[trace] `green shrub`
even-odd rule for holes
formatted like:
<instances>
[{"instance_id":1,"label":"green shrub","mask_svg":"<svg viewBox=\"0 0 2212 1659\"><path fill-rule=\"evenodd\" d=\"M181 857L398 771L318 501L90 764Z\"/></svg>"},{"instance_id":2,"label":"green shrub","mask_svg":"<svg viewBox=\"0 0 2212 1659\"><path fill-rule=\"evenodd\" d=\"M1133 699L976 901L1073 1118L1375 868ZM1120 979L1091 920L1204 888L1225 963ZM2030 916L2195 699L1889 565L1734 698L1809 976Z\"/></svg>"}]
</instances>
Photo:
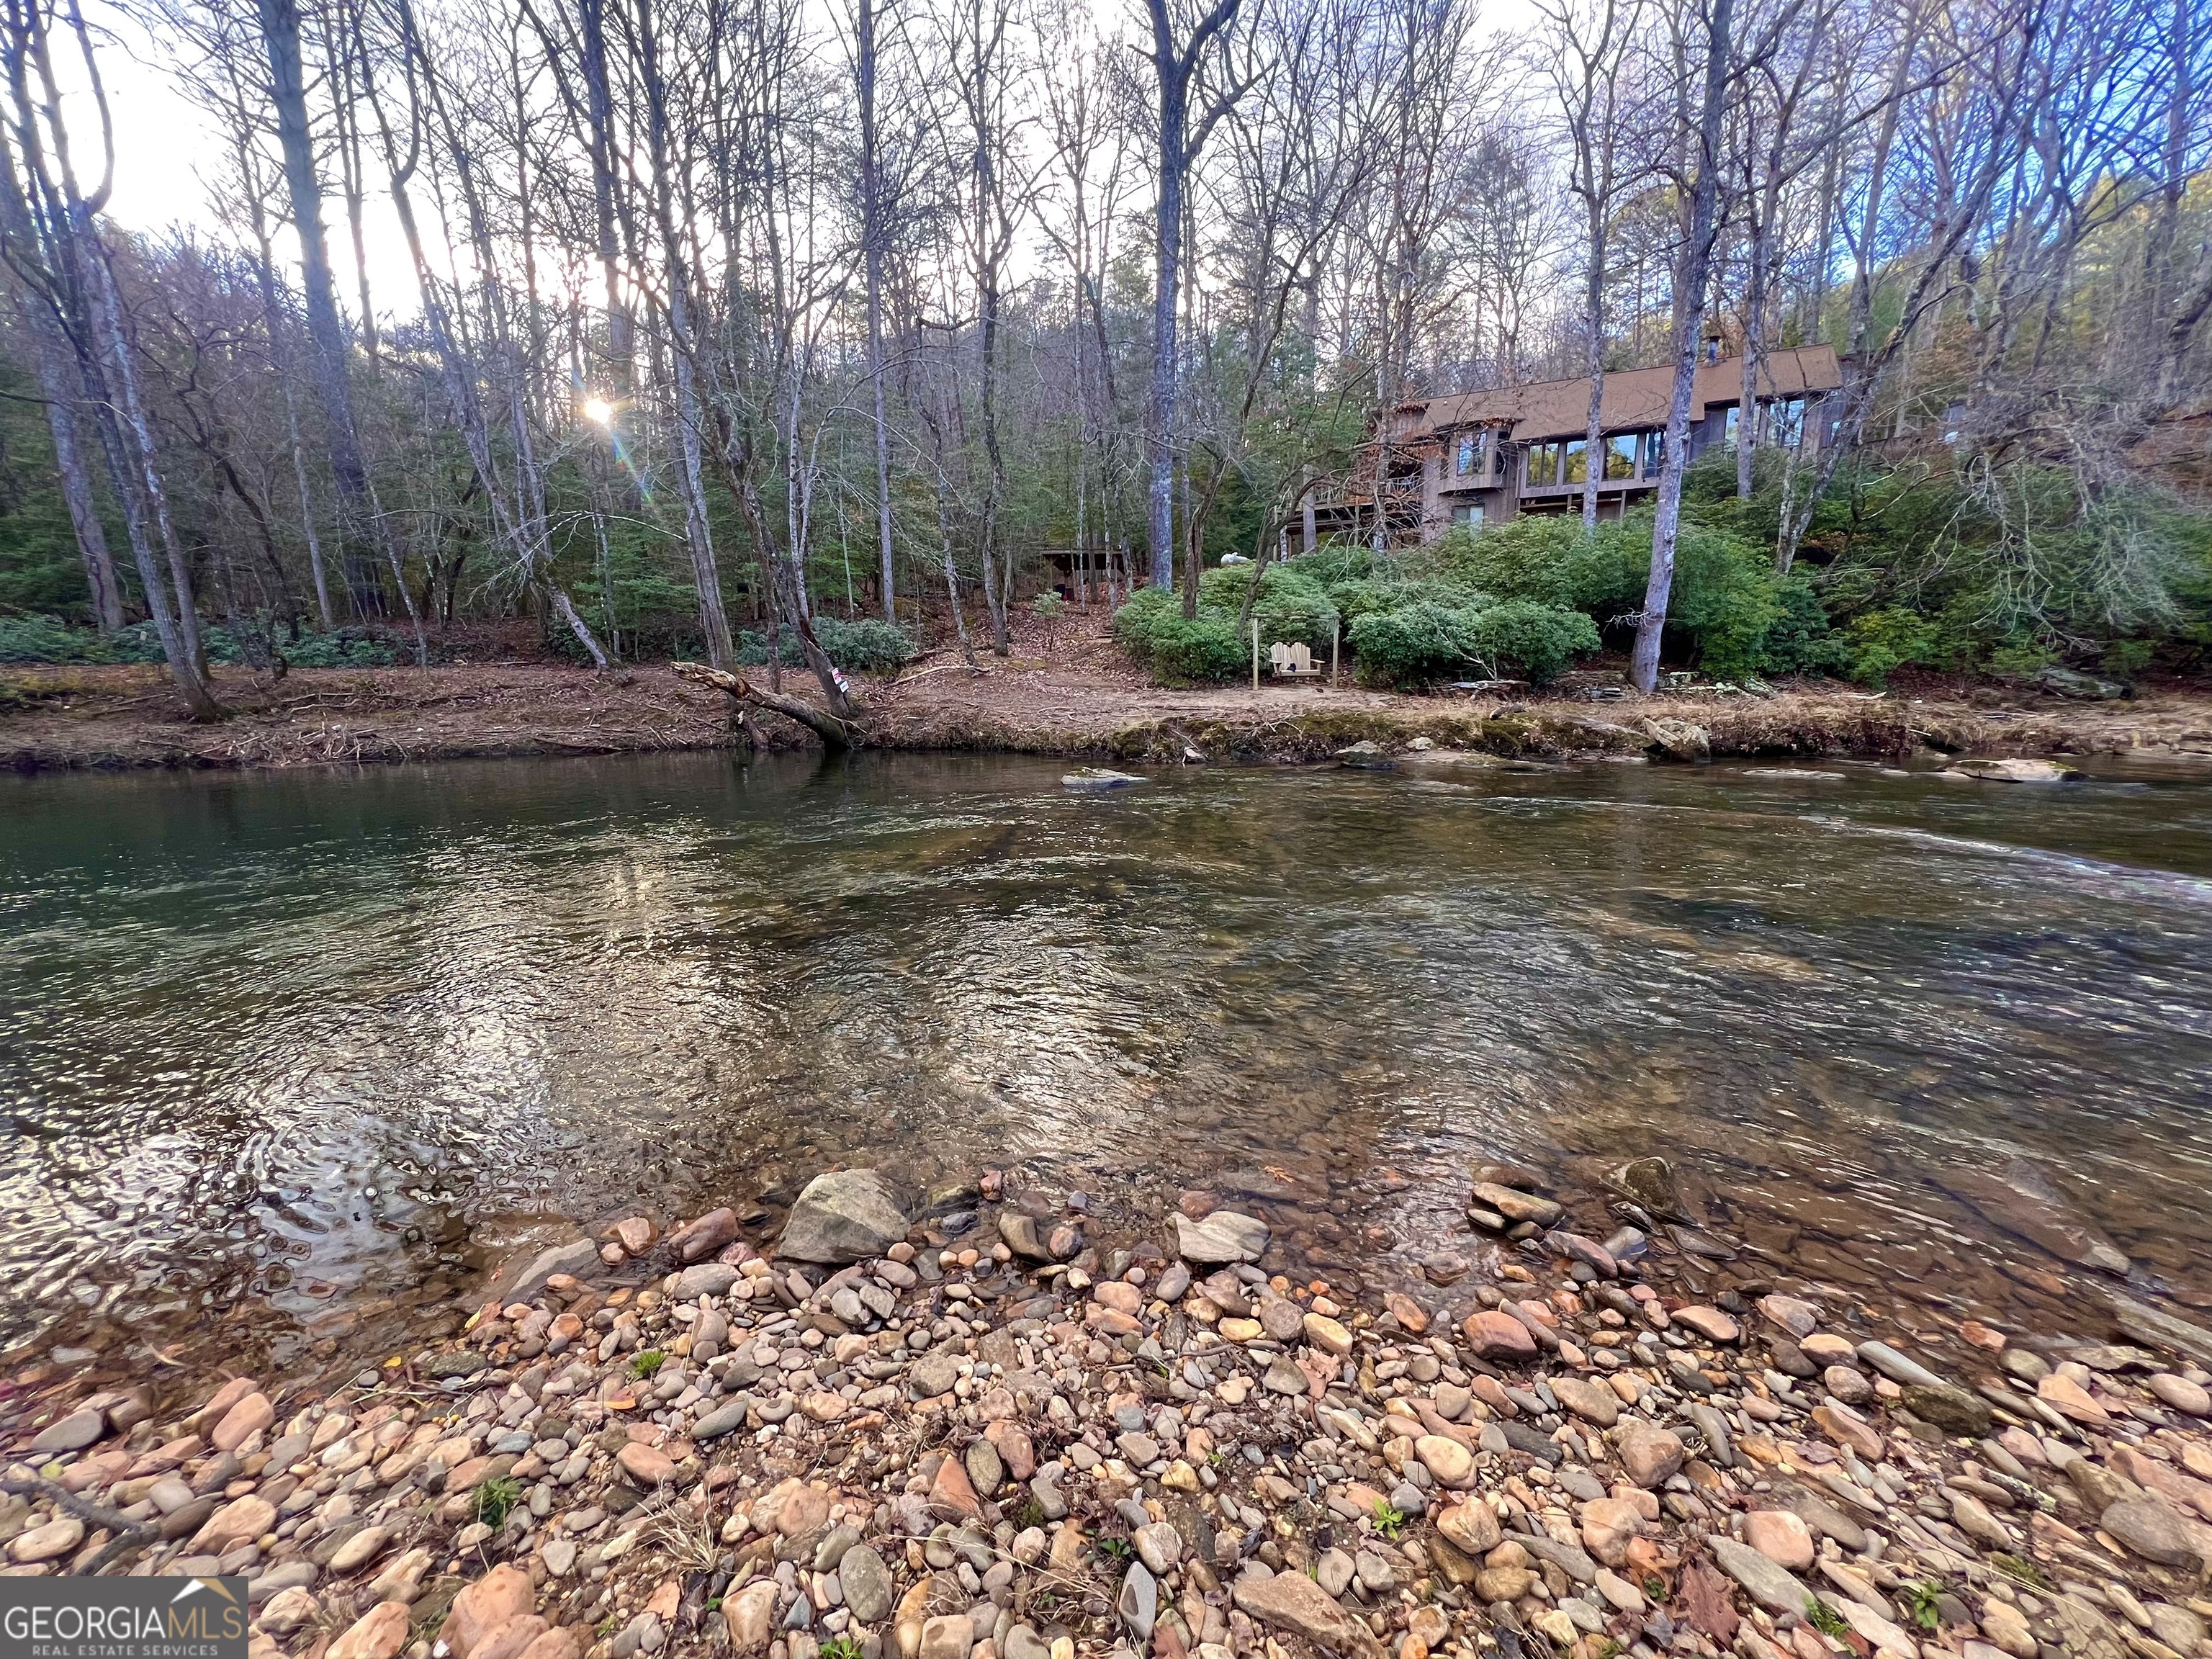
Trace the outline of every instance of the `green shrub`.
<instances>
[{"instance_id":1,"label":"green shrub","mask_svg":"<svg viewBox=\"0 0 2212 1659\"><path fill-rule=\"evenodd\" d=\"M2112 641L2102 653L2100 666L2105 672L2129 680L2149 666L2156 655L2155 643L2147 640L2128 639Z\"/></svg>"},{"instance_id":2,"label":"green shrub","mask_svg":"<svg viewBox=\"0 0 2212 1659\"><path fill-rule=\"evenodd\" d=\"M1148 587L1138 590L1115 613L1111 626L1116 640L1140 660L1149 659L1154 630L1170 618L1181 618L1180 601L1170 589Z\"/></svg>"},{"instance_id":3,"label":"green shrub","mask_svg":"<svg viewBox=\"0 0 2212 1659\"><path fill-rule=\"evenodd\" d=\"M881 673L891 672L911 659L916 653L914 642L903 629L879 617L860 617L848 621L829 617L817 617L813 619L817 639L836 667L848 672Z\"/></svg>"},{"instance_id":4,"label":"green shrub","mask_svg":"<svg viewBox=\"0 0 2212 1659\"><path fill-rule=\"evenodd\" d=\"M1200 609L1195 619L1183 617L1180 595L1172 589L1141 589L1115 612L1112 626L1116 639L1139 659L1148 663L1158 680L1172 684L1220 683L1249 672L1252 647L1251 635L1237 625L1251 580L1250 566L1230 566L1206 571L1200 579ZM1254 612L1263 643L1301 641L1325 652L1334 635L1337 617L1324 592L1301 573L1276 565L1264 573Z\"/></svg>"},{"instance_id":5,"label":"green shrub","mask_svg":"<svg viewBox=\"0 0 2212 1659\"><path fill-rule=\"evenodd\" d=\"M1250 665L1250 641L1238 638L1233 617L1204 611L1194 619L1185 619L1178 609L1151 627L1148 659L1157 678L1165 684L1182 685L1224 683L1249 672Z\"/></svg>"},{"instance_id":6,"label":"green shrub","mask_svg":"<svg viewBox=\"0 0 2212 1659\"><path fill-rule=\"evenodd\" d=\"M1373 553L1366 547L1340 544L1324 546L1291 557L1283 567L1327 589L1346 581L1364 580L1372 574Z\"/></svg>"},{"instance_id":7,"label":"green shrub","mask_svg":"<svg viewBox=\"0 0 2212 1659\"><path fill-rule=\"evenodd\" d=\"M1199 608L1232 611L1240 609L1251 584L1254 568L1249 562L1210 568L1202 571L1200 581ZM1267 574L1276 580L1263 583L1263 591L1281 580L1273 568ZM1299 575L1288 578L1293 583L1302 583L1306 580ZM1180 600L1180 586L1174 592Z\"/></svg>"},{"instance_id":8,"label":"green shrub","mask_svg":"<svg viewBox=\"0 0 2212 1659\"><path fill-rule=\"evenodd\" d=\"M1639 608L1649 572L1651 529L1648 516L1601 525L1594 534L1584 532L1578 518L1566 515L1527 515L1474 534L1455 533L1434 546L1435 574L1506 599L1529 599L1553 606L1581 610L1601 623Z\"/></svg>"},{"instance_id":9,"label":"green shrub","mask_svg":"<svg viewBox=\"0 0 2212 1659\"><path fill-rule=\"evenodd\" d=\"M1441 576L1413 579L1369 579L1342 583L1329 590L1329 598L1346 623L1359 616L1402 608L1414 603L1429 602L1451 609L1483 609L1495 601L1480 590Z\"/></svg>"},{"instance_id":10,"label":"green shrub","mask_svg":"<svg viewBox=\"0 0 2212 1659\"><path fill-rule=\"evenodd\" d=\"M1759 643L1759 672L1767 674L1848 674L1853 667L1853 655L1846 638L1836 632L1810 580L1800 572L1776 583L1776 613Z\"/></svg>"},{"instance_id":11,"label":"green shrub","mask_svg":"<svg viewBox=\"0 0 2212 1659\"><path fill-rule=\"evenodd\" d=\"M1469 676L1484 665L1476 611L1447 607L1430 601L1419 601L1395 610L1371 611L1353 622L1347 632L1363 679L1371 683L1410 687Z\"/></svg>"},{"instance_id":12,"label":"green shrub","mask_svg":"<svg viewBox=\"0 0 2212 1659\"><path fill-rule=\"evenodd\" d=\"M1522 600L1499 603L1474 615L1473 636L1479 654L1500 675L1515 673L1537 685L1556 678L1575 658L1595 654L1601 647L1597 629L1583 612Z\"/></svg>"},{"instance_id":13,"label":"green shrub","mask_svg":"<svg viewBox=\"0 0 2212 1659\"><path fill-rule=\"evenodd\" d=\"M74 628L51 616L0 617L0 663L82 664L162 663L167 660L152 622L141 623L104 637L92 629ZM389 665L398 659L392 647L355 629L326 635L305 633L294 641L279 627L270 629L269 642L289 665L306 669ZM214 665L236 665L251 659L228 628L203 625L201 632L204 656Z\"/></svg>"},{"instance_id":14,"label":"green shrub","mask_svg":"<svg viewBox=\"0 0 2212 1659\"><path fill-rule=\"evenodd\" d=\"M390 665L400 659L393 647L356 630L343 630L333 634L303 634L298 641L289 641L278 634L274 640L275 647L290 666L302 668L337 668Z\"/></svg>"},{"instance_id":15,"label":"green shrub","mask_svg":"<svg viewBox=\"0 0 2212 1659\"><path fill-rule=\"evenodd\" d=\"M1851 659L1838 642L1826 641L1827 618L1818 595L1802 577L1776 578L1770 549L1732 531L1686 520L1680 526L1668 617L1671 653L1686 656L1716 679L1742 679L1759 673L1841 671ZM1649 576L1654 520L1647 510L1587 533L1572 516L1527 516L1470 536L1454 535L1434 544L1439 574L1509 599L1582 611L1602 628L1640 611Z\"/></svg>"},{"instance_id":16,"label":"green shrub","mask_svg":"<svg viewBox=\"0 0 2212 1659\"><path fill-rule=\"evenodd\" d=\"M1262 644L1301 641L1316 650L1326 651L1339 620L1327 590L1293 564L1272 564L1262 574L1253 618L1259 623ZM1217 612L1233 623L1240 615L1251 584L1250 565L1223 566L1203 573L1200 586L1200 611Z\"/></svg>"},{"instance_id":17,"label":"green shrub","mask_svg":"<svg viewBox=\"0 0 2212 1659\"><path fill-rule=\"evenodd\" d=\"M35 615L13 617L0 617L0 664L65 664L111 662L116 659L110 642L91 630L73 628L54 616Z\"/></svg>"},{"instance_id":18,"label":"green shrub","mask_svg":"<svg viewBox=\"0 0 2212 1659\"><path fill-rule=\"evenodd\" d=\"M1990 649L1985 664L1990 672L2001 676L2033 676L2057 660L2057 654L2047 643L2031 638L2007 641Z\"/></svg>"},{"instance_id":19,"label":"green shrub","mask_svg":"<svg viewBox=\"0 0 2212 1659\"><path fill-rule=\"evenodd\" d=\"M879 618L860 618L849 621L818 615L811 619L816 638L835 666L848 672L889 672L911 659L915 653L913 642L902 629ZM744 666L764 666L769 659L764 631L744 630L738 636L738 662ZM787 627L779 629L779 655L782 667L800 667L805 660L797 629Z\"/></svg>"},{"instance_id":20,"label":"green shrub","mask_svg":"<svg viewBox=\"0 0 2212 1659\"><path fill-rule=\"evenodd\" d=\"M1885 686L1888 674L1898 668L1929 661L1940 646L1936 630L1931 621L1904 608L1889 608L1869 612L1853 620L1847 630L1853 654L1852 675L1863 683L1878 688Z\"/></svg>"},{"instance_id":21,"label":"green shrub","mask_svg":"<svg viewBox=\"0 0 2212 1659\"><path fill-rule=\"evenodd\" d=\"M1740 680L1757 675L1764 665L1763 642L1783 613L1770 554L1741 537L1685 523L1678 538L1674 583L1669 602L1668 626L1688 637L1696 665L1716 680Z\"/></svg>"}]
</instances>

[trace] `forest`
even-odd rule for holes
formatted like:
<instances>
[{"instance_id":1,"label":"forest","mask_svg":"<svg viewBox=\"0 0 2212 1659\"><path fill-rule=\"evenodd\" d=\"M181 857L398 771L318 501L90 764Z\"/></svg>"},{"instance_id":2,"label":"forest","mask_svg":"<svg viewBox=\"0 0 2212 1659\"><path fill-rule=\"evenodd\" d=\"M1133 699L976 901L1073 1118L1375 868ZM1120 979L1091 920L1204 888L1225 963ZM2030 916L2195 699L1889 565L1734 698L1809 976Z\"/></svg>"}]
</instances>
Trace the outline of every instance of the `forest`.
<instances>
[{"instance_id":1,"label":"forest","mask_svg":"<svg viewBox=\"0 0 2212 1659\"><path fill-rule=\"evenodd\" d=\"M1119 607L1119 633L1166 678L1230 678L1255 603L1279 639L1339 626L1379 678L1413 684L1484 652L1537 677L1611 642L1648 687L1663 657L1724 676L2087 666L2194 672L2212 641L2212 129L2207 29L2189 0L1538 0L1508 12L1468 0L1158 0L1072 12L1006 0L126 0L127 15L87 15L77 0L5 0L0 234L6 294L0 389L0 661L163 661L194 713L221 712L206 667L450 661L493 623L580 664L667 658L805 665L840 709L847 671L889 668L926 647L1005 653L1024 605ZM1673 362L1679 384L1709 331L1743 357L1820 342L1842 354L1835 441L1811 454L1746 442L1692 465L1675 441L1655 507L1601 526L1594 507L1407 548L1359 536L1272 570L1308 501L1341 495L1379 418L1409 398ZM123 22L161 40L211 139L209 212L169 228L119 226L106 211L118 158L102 71ZM412 286L372 284L394 224Z\"/></svg>"}]
</instances>

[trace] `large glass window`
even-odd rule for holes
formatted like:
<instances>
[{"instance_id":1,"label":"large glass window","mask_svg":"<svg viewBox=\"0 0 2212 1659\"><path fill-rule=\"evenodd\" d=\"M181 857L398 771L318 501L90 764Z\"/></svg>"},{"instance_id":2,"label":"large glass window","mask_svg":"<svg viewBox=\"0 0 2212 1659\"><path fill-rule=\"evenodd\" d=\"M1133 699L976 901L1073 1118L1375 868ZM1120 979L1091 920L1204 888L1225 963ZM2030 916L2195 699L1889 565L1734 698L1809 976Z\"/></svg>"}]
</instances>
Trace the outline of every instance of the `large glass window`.
<instances>
[{"instance_id":1,"label":"large glass window","mask_svg":"<svg viewBox=\"0 0 2212 1659\"><path fill-rule=\"evenodd\" d=\"M1569 484L1579 484L1586 482L1588 471L1587 440L1574 440L1565 444L1565 466L1564 482Z\"/></svg>"},{"instance_id":2,"label":"large glass window","mask_svg":"<svg viewBox=\"0 0 2212 1659\"><path fill-rule=\"evenodd\" d=\"M1528 450L1524 477L1527 487L1540 488L1555 485L1559 482L1565 446L1557 441L1532 444Z\"/></svg>"},{"instance_id":3,"label":"large glass window","mask_svg":"<svg viewBox=\"0 0 2212 1659\"><path fill-rule=\"evenodd\" d=\"M1454 527L1480 528L1485 521L1485 508L1482 503L1456 504L1451 508L1451 520Z\"/></svg>"},{"instance_id":4,"label":"large glass window","mask_svg":"<svg viewBox=\"0 0 2212 1659\"><path fill-rule=\"evenodd\" d=\"M1462 432L1456 438L1455 465L1457 476L1463 477L1477 476L1486 471L1484 434L1475 431Z\"/></svg>"},{"instance_id":5,"label":"large glass window","mask_svg":"<svg viewBox=\"0 0 2212 1659\"><path fill-rule=\"evenodd\" d=\"M1800 398L1775 401L1768 405L1769 436L1771 442L1779 447L1795 448L1802 443L1805 410L1805 400Z\"/></svg>"},{"instance_id":6,"label":"large glass window","mask_svg":"<svg viewBox=\"0 0 2212 1659\"><path fill-rule=\"evenodd\" d=\"M1726 411L1723 435L1723 443L1730 445L1736 443L1739 426L1739 411L1737 406L1730 405Z\"/></svg>"},{"instance_id":7,"label":"large glass window","mask_svg":"<svg viewBox=\"0 0 2212 1659\"><path fill-rule=\"evenodd\" d=\"M1662 469L1665 459L1665 434L1663 430L1646 432L1643 436L1644 459L1643 474L1648 477L1656 477Z\"/></svg>"},{"instance_id":8,"label":"large glass window","mask_svg":"<svg viewBox=\"0 0 2212 1659\"><path fill-rule=\"evenodd\" d=\"M1638 440L1632 434L1611 437L1606 441L1604 477L1607 480L1632 479L1636 476Z\"/></svg>"}]
</instances>

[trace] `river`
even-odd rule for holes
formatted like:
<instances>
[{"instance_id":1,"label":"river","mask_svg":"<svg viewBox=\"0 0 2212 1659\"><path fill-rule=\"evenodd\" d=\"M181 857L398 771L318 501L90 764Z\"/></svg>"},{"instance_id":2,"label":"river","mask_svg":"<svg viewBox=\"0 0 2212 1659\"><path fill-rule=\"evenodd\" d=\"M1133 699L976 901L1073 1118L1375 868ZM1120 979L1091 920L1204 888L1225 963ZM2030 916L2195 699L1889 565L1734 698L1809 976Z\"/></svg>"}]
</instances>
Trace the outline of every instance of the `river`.
<instances>
[{"instance_id":1,"label":"river","mask_svg":"<svg viewBox=\"0 0 2212 1659\"><path fill-rule=\"evenodd\" d=\"M2056 787L1981 784L1838 766L1837 777L1744 767L1179 770L1107 796L1070 793L1046 760L870 755L841 764L708 755L266 774L0 779L0 1342L82 1364L218 1345L273 1354L386 1352L504 1252L569 1225L733 1203L763 1237L805 1179L831 1163L877 1164L922 1190L994 1168L1087 1197L1100 1236L1144 1229L1191 1183L1267 1212L1298 1265L1334 1280L1437 1280L1480 1245L1462 1217L1470 1163L1509 1159L1547 1170L1597 1230L1596 1173L1646 1152L1674 1158L1701 1216L1778 1264L1912 1319L2077 1323L2095 1274L2039 1249L1988 1200L1991 1176L2097 1230L2131 1259L2131 1290L2184 1312L2212 1303L2212 782L2130 773Z\"/></svg>"}]
</instances>

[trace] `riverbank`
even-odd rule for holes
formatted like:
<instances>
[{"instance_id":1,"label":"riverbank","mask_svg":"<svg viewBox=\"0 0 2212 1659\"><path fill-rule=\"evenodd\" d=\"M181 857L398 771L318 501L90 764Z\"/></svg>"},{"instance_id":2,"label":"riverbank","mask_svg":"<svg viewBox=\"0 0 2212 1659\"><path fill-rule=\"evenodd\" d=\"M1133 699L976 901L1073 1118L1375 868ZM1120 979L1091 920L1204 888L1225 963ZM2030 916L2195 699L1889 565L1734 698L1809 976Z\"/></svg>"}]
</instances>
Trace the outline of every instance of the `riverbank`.
<instances>
[{"instance_id":1,"label":"riverbank","mask_svg":"<svg viewBox=\"0 0 2212 1659\"><path fill-rule=\"evenodd\" d=\"M1763 696L1692 690L1638 699L1595 677L1547 694L1402 696L1326 684L1170 690L1146 683L1106 641L1092 640L969 673L948 653L859 688L866 741L874 747L1032 754L1137 763L1313 762L1364 741L1395 753L1416 744L1513 759L1826 757L1901 761L1925 750L1959 756L2212 757L2212 694L2161 690L2130 700L2084 703L2025 690L1991 691L1929 683L1881 696L1826 683ZM271 768L743 748L725 699L651 665L603 675L562 665L298 670L270 684L241 670L218 670L216 689L233 717L210 726L191 723L151 667L12 668L0 672L0 767L15 770ZM763 743L798 748L814 740L793 724L769 714L755 722Z\"/></svg>"},{"instance_id":2,"label":"riverbank","mask_svg":"<svg viewBox=\"0 0 2212 1659\"><path fill-rule=\"evenodd\" d=\"M726 1209L661 1231L639 1214L502 1269L457 1340L409 1349L343 1381L167 1376L90 1396L50 1365L20 1371L0 1412L12 1498L0 1519L11 1575L104 1571L245 1577L258 1654L337 1659L597 1659L714 1652L787 1659L1068 1659L1070 1654L1511 1656L1962 1659L2203 1659L2212 1540L2212 1334L2077 1284L2069 1339L1966 1321L1914 1330L1747 1246L1682 1224L1671 1170L1650 1158L1613 1170L1612 1202L1547 1197L1528 1171L1488 1164L1473 1171L1468 1258L1442 1261L1418 1289L1356 1298L1299 1273L1266 1223L1191 1191L1151 1234L1121 1246L1096 1240L1083 1194L1008 1189L995 1170L916 1214L871 1170L817 1178L764 1255Z\"/></svg>"}]
</instances>

